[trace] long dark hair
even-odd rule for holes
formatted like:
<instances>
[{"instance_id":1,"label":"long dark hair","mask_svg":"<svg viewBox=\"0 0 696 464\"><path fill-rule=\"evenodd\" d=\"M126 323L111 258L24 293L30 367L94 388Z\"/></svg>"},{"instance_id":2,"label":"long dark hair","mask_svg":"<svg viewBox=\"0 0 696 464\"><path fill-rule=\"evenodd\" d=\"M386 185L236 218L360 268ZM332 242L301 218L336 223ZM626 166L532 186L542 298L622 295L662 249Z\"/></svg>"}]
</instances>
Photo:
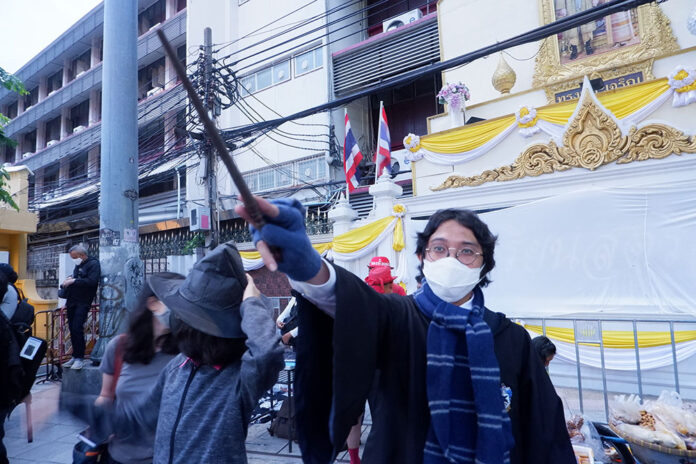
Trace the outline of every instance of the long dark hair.
<instances>
[{"instance_id":1,"label":"long dark hair","mask_svg":"<svg viewBox=\"0 0 696 464\"><path fill-rule=\"evenodd\" d=\"M167 333L160 335L155 341L153 333L153 320L154 316L147 306L148 298L156 295L146 282L142 290L139 294L135 309L130 316L127 334L127 338L124 349L123 360L130 364L149 364L155 356L155 346L159 346L161 352L168 354L179 354L179 349L177 343L171 333Z\"/></svg>"},{"instance_id":2,"label":"long dark hair","mask_svg":"<svg viewBox=\"0 0 696 464\"><path fill-rule=\"evenodd\" d=\"M480 276L485 276L478 285L481 287L487 286L491 281L487 274L495 267L494 250L497 236L493 235L487 225L480 219L476 213L470 210L450 208L438 211L431 216L423 232L418 234L417 241L416 254L420 256L422 260L425 256L425 248L427 248L429 240L442 223L452 220L471 230L481 246L482 250L483 264ZM422 277L422 261L419 268Z\"/></svg>"},{"instance_id":3,"label":"long dark hair","mask_svg":"<svg viewBox=\"0 0 696 464\"><path fill-rule=\"evenodd\" d=\"M239 360L246 350L245 339L241 338L222 338L207 334L198 330L179 320L173 327L173 333L181 352L199 364L214 366L227 366Z\"/></svg>"}]
</instances>

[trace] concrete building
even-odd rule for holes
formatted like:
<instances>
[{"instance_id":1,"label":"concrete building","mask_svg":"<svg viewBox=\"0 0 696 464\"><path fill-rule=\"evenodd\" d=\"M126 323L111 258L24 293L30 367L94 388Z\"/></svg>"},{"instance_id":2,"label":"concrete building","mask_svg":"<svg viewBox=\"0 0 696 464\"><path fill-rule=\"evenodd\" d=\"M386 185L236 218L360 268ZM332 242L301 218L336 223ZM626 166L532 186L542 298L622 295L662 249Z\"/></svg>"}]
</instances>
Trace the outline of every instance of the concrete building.
<instances>
[{"instance_id":1,"label":"concrete building","mask_svg":"<svg viewBox=\"0 0 696 464\"><path fill-rule=\"evenodd\" d=\"M50 297L57 284L58 253L64 252L68 244L79 242L96 243L98 224L97 208L99 185L103 20L103 5L98 5L15 73L24 83L29 93L24 97L0 88L0 110L12 119L5 128L6 135L18 141L17 148L0 147L0 162L26 165L34 174L27 187L30 210L39 211L38 230L29 238L28 274L36 280L40 291ZM185 143L185 95L155 33L155 29L162 29L175 47L181 60L186 59L186 0L141 0L139 4L138 75L139 160L141 173L140 224L148 224L185 215L183 205L177 199L185 188L185 176L175 170Z\"/></svg>"}]
</instances>

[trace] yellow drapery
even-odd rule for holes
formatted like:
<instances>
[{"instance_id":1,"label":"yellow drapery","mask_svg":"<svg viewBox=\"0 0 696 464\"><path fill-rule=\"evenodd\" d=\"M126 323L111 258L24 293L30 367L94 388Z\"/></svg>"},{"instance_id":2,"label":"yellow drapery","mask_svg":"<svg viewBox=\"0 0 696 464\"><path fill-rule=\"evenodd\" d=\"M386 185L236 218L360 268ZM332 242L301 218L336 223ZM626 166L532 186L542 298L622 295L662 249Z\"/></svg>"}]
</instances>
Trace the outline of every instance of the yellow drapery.
<instances>
[{"instance_id":1,"label":"yellow drapery","mask_svg":"<svg viewBox=\"0 0 696 464\"><path fill-rule=\"evenodd\" d=\"M392 216L388 216L344 233L335 237L333 241L333 250L340 253L351 253L360 250L372 242L396 219Z\"/></svg>"},{"instance_id":2,"label":"yellow drapery","mask_svg":"<svg viewBox=\"0 0 696 464\"><path fill-rule=\"evenodd\" d=\"M441 133L430 135L422 136L420 140L420 146L425 149L435 153L451 154L469 151L479 147L487 143L515 123L516 119L514 115L510 115L504 117L480 123L451 130Z\"/></svg>"},{"instance_id":3,"label":"yellow drapery","mask_svg":"<svg viewBox=\"0 0 696 464\"><path fill-rule=\"evenodd\" d=\"M481 147L503 132L516 122L515 114L430 135L425 135L420 138L420 147L431 152L441 154L456 154L466 152ZM667 78L663 78L609 92L597 94L599 101L619 119L623 118L644 107L670 89ZM567 103L555 104L537 109L537 118L558 125L565 125L575 111L578 100Z\"/></svg>"},{"instance_id":4,"label":"yellow drapery","mask_svg":"<svg viewBox=\"0 0 696 464\"><path fill-rule=\"evenodd\" d=\"M240 251L241 257L248 260L257 260L261 259L261 254L257 251ZM325 242L323 243L313 243L312 246L319 254L323 254L326 251L331 248L332 244L331 242Z\"/></svg>"},{"instance_id":5,"label":"yellow drapery","mask_svg":"<svg viewBox=\"0 0 696 464\"><path fill-rule=\"evenodd\" d=\"M598 99L602 105L614 114L617 118L621 119L644 107L670 89L666 77L646 83L610 92L597 94ZM539 118L548 122L559 125L565 125L568 121L574 112L578 102L573 100L573 102L553 105L538 109L537 114Z\"/></svg>"},{"instance_id":6,"label":"yellow drapery","mask_svg":"<svg viewBox=\"0 0 696 464\"><path fill-rule=\"evenodd\" d=\"M625 331L604 330L602 339L605 348L634 349L634 337L633 332ZM638 331L638 342L639 348L657 347L671 344L671 337L669 332L665 331ZM546 327L546 336L553 340L556 340L568 343L574 343L574 332L572 328ZM696 330L690 330L686 331L675 331L674 335L675 339L675 343L678 343L696 340ZM542 327L537 325L523 325L527 330L540 334L544 333Z\"/></svg>"}]
</instances>

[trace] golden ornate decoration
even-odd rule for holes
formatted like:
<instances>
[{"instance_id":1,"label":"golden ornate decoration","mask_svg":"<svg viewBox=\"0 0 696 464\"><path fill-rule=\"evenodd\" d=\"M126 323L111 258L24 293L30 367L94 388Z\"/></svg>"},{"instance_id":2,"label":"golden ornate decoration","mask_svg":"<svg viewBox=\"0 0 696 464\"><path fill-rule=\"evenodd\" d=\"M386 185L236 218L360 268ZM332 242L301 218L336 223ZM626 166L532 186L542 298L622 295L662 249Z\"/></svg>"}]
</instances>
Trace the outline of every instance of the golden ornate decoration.
<instances>
[{"instance_id":1,"label":"golden ornate decoration","mask_svg":"<svg viewBox=\"0 0 696 464\"><path fill-rule=\"evenodd\" d=\"M502 94L509 94L516 81L516 73L507 62L504 58L503 54L501 52L499 62L491 80L494 88Z\"/></svg>"},{"instance_id":2,"label":"golden ornate decoration","mask_svg":"<svg viewBox=\"0 0 696 464\"><path fill-rule=\"evenodd\" d=\"M455 175L450 176L440 185L430 190L437 191L466 186L475 186L494 181L500 182L514 180L530 176L534 177L551 173L565 171L575 167L593 170L610 163L624 164L651 159L661 159L673 154L696 153L696 137L690 137L679 130L664 124L654 123L640 128L632 127L627 135L623 135L617 122L602 107L597 104L590 94L586 93L581 102L579 108L563 136L563 146L558 146L553 140L546 144L535 144L530 146L510 165L484 171L479 175L467 177Z\"/></svg>"},{"instance_id":3,"label":"golden ornate decoration","mask_svg":"<svg viewBox=\"0 0 696 464\"><path fill-rule=\"evenodd\" d=\"M607 72L612 74L612 69L641 62L668 54L679 49L677 42L671 27L670 21L656 3L650 3L638 7L636 11L638 18L640 43L595 55L567 63L561 64L558 40L556 36L549 37L543 41L536 61L533 86L539 88L579 78L597 72L604 78ZM554 0L538 0L541 15L542 23L547 24L555 21ZM650 79L646 74L645 79Z\"/></svg>"},{"instance_id":4,"label":"golden ornate decoration","mask_svg":"<svg viewBox=\"0 0 696 464\"><path fill-rule=\"evenodd\" d=\"M615 79L620 79L625 76L637 73L642 73L643 77L643 81L634 80L627 78L623 84L617 83L611 86L607 85L602 91L610 91L619 88L642 83L655 79L655 77L652 71L654 60L653 58L647 60L629 65L616 67L603 70L602 72L594 71L588 75L590 79L601 78L605 81L609 81ZM544 89L549 104L560 103L556 101L556 94L570 90L579 88L584 76L555 84L546 86ZM574 97L564 101L574 100L578 97Z\"/></svg>"}]
</instances>

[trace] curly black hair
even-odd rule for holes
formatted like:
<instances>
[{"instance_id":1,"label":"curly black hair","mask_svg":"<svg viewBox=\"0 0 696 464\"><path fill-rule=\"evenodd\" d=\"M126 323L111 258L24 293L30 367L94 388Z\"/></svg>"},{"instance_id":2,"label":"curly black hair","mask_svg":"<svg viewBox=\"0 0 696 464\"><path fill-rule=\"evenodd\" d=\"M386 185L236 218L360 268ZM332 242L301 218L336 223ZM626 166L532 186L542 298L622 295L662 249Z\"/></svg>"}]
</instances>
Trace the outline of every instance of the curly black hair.
<instances>
[{"instance_id":1,"label":"curly black hair","mask_svg":"<svg viewBox=\"0 0 696 464\"><path fill-rule=\"evenodd\" d=\"M154 316L147 306L148 298L156 295L146 282L138 297L136 305L130 316L129 323L123 356L123 360L130 364L149 364L155 356L155 348L159 347L160 351L167 354L179 354L179 349L175 339L171 333L166 333L154 339L153 336L153 322Z\"/></svg>"},{"instance_id":2,"label":"curly black hair","mask_svg":"<svg viewBox=\"0 0 696 464\"><path fill-rule=\"evenodd\" d=\"M430 218L423 232L417 234L417 239L416 254L421 257L421 263L419 267L420 274L419 276L422 280L422 260L425 255L425 250L431 237L440 226L442 224L447 221L453 220L472 231L482 249L482 255L484 263L480 276L484 276L478 285L485 288L491 281L487 274L495 267L494 251L497 238L475 212L465 209L450 208L435 212Z\"/></svg>"},{"instance_id":3,"label":"curly black hair","mask_svg":"<svg viewBox=\"0 0 696 464\"><path fill-rule=\"evenodd\" d=\"M227 366L239 360L247 349L245 342L246 338L223 338L210 335L195 329L179 319L173 326L173 333L181 352L198 364L214 366Z\"/></svg>"}]
</instances>

